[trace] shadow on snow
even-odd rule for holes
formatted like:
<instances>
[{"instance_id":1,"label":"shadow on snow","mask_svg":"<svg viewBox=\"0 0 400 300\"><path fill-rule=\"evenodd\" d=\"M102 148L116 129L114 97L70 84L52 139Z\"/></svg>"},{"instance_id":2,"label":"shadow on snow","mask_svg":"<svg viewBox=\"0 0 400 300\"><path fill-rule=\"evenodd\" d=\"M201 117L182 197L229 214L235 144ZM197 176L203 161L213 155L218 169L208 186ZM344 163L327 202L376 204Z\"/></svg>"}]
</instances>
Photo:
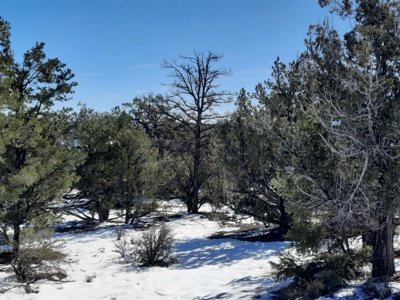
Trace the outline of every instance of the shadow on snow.
<instances>
[{"instance_id":1,"label":"shadow on snow","mask_svg":"<svg viewBox=\"0 0 400 300\"><path fill-rule=\"evenodd\" d=\"M242 260L248 259L265 260L277 254L277 252L282 251L288 246L288 243L278 242L264 243L258 242L252 243L239 241L231 239L227 239L209 240L203 238L184 241L178 241L175 245L175 249L176 255L180 262L179 264L170 266L175 269L193 269L208 265L230 265Z\"/></svg>"}]
</instances>

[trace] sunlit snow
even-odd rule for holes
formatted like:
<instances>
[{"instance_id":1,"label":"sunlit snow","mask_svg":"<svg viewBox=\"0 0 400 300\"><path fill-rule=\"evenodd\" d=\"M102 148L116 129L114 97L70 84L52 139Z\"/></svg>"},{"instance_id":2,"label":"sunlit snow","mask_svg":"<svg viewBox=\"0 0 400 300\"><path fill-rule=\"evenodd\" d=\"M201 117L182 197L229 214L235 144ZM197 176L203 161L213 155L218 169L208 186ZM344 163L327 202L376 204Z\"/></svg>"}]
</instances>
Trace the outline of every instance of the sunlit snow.
<instances>
[{"instance_id":1,"label":"sunlit snow","mask_svg":"<svg viewBox=\"0 0 400 300\"><path fill-rule=\"evenodd\" d=\"M233 239L206 239L212 234L219 231L231 231L232 227L221 227L220 224L198 215L185 215L181 218L173 219L167 224L173 228L175 239L175 255L181 263L165 268L156 267L146 268L138 267L127 258L121 258L119 254L113 251L113 244L117 236L118 226L110 223L95 230L79 233L58 233L53 237L64 239L67 243L67 251L72 264L65 266L68 276L64 282L39 281L33 285L39 288L39 294L27 294L23 288L14 288L0 295L0 299L46 300L51 299L115 299L119 300L132 299L148 300L165 299L239 299L271 299L266 295L278 287L271 276L270 261L277 261L277 253L287 248L289 243L283 242L264 243L260 242L244 242ZM0 290L18 285L12 273L6 272L7 266L0 265ZM337 292L335 299L352 294L356 287L350 287ZM125 233L126 237L138 235L141 231L136 231L132 228L126 228ZM87 276L93 277L91 283L86 280ZM73 221L71 216L66 221ZM400 268L399 262L395 267Z\"/></svg>"}]
</instances>

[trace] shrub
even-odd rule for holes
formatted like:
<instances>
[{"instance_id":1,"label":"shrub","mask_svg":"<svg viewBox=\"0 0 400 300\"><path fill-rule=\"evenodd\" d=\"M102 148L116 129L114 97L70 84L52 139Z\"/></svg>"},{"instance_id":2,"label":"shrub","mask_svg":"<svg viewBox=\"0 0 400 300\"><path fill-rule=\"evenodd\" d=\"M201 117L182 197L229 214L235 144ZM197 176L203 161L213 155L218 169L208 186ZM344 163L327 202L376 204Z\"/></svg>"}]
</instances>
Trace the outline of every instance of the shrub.
<instances>
[{"instance_id":1,"label":"shrub","mask_svg":"<svg viewBox=\"0 0 400 300\"><path fill-rule=\"evenodd\" d=\"M283 287L276 291L272 294L272 299L277 300L290 300L301 299L301 296L305 295L304 294L304 290L300 288L294 284L290 284L290 285Z\"/></svg>"},{"instance_id":2,"label":"shrub","mask_svg":"<svg viewBox=\"0 0 400 300\"><path fill-rule=\"evenodd\" d=\"M156 265L161 266L166 266L177 261L172 256L172 247L174 240L172 230L168 226L163 223L159 228L152 227L147 231L142 232L142 234L137 238L132 239L131 242L133 246L132 256L135 261L143 266L152 266Z\"/></svg>"},{"instance_id":3,"label":"shrub","mask_svg":"<svg viewBox=\"0 0 400 300\"><path fill-rule=\"evenodd\" d=\"M60 280L66 277L65 271L61 267L61 263L67 263L66 256L68 255L62 251L65 247L65 242L62 240L52 238L54 230L49 229L37 231L33 229L25 229L21 236L19 250L12 259L11 264L13 270L18 280L22 282L33 281L44 279L54 280L56 278Z\"/></svg>"},{"instance_id":4,"label":"shrub","mask_svg":"<svg viewBox=\"0 0 400 300\"><path fill-rule=\"evenodd\" d=\"M294 290L300 290L311 298L317 298L322 295L326 295L335 291L346 284L350 280L354 279L362 275L362 267L366 260L370 255L369 249L363 248L362 250L346 253L320 253L305 261L295 257L289 253L280 254L278 263L271 263L274 270L273 274L276 280L285 280L293 277L293 286Z\"/></svg>"},{"instance_id":5,"label":"shrub","mask_svg":"<svg viewBox=\"0 0 400 300\"><path fill-rule=\"evenodd\" d=\"M392 295L392 291L391 288L387 282L365 282L361 287L361 289L364 295L364 299L368 300L377 299L385 299Z\"/></svg>"},{"instance_id":6,"label":"shrub","mask_svg":"<svg viewBox=\"0 0 400 300\"><path fill-rule=\"evenodd\" d=\"M114 249L111 251L118 253L123 257L126 255L124 254L129 254L131 257L133 254L133 247L132 242L127 239L126 237L121 237L123 238L118 239L115 241L114 242Z\"/></svg>"},{"instance_id":7,"label":"shrub","mask_svg":"<svg viewBox=\"0 0 400 300\"><path fill-rule=\"evenodd\" d=\"M122 236L123 238L124 233L124 229L120 227L119 229L118 227L117 234L117 240L121 240Z\"/></svg>"}]
</instances>

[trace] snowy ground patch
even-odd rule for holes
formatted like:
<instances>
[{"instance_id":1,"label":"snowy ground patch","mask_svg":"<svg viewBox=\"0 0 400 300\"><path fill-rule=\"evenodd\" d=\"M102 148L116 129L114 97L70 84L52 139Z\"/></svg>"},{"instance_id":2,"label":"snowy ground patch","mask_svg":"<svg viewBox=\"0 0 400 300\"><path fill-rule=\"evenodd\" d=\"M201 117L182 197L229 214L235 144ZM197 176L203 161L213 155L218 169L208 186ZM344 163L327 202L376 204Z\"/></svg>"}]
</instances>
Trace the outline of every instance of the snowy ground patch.
<instances>
[{"instance_id":1,"label":"snowy ground patch","mask_svg":"<svg viewBox=\"0 0 400 300\"><path fill-rule=\"evenodd\" d=\"M230 238L208 239L213 233L233 230L232 226L225 228L201 215L189 215L183 213L183 217L174 219L167 223L173 230L176 242L174 255L181 262L166 268L155 267L149 268L141 268L132 263L127 263L114 249L113 244L117 237L120 227L110 223L96 229L77 233L65 232L56 233L53 237L65 239L71 264L65 266L68 276L65 282L40 281L34 284L40 291L36 294L27 294L23 288L14 288L0 295L0 299L11 300L86 299L114 299L118 300L133 299L147 300L168 299L195 299L199 300L224 299L270 299L267 294L285 283L275 283L271 276L270 261L277 261L277 252L285 250L290 243L280 242L245 242ZM12 273L5 272L6 266L0 264L0 289L9 288L17 284ZM324 299L342 299L356 291L358 299L362 299L359 288L360 282L337 292L333 298L320 298ZM126 237L137 235L141 232L128 226L124 231ZM397 291L400 287L398 283L392 283L393 291ZM69 222L73 221L70 216L64 221ZM395 268L400 269L400 265L398 261Z\"/></svg>"},{"instance_id":2,"label":"snowy ground patch","mask_svg":"<svg viewBox=\"0 0 400 300\"><path fill-rule=\"evenodd\" d=\"M176 241L175 246L175 255L181 263L165 268L138 268L134 264L126 263L117 253L113 252L113 243L116 239L118 228L114 227L102 228L79 233L56 233L54 238L63 238L67 243L67 250L72 263L66 267L68 278L66 283L42 281L36 284L39 288L39 294L26 294L25 289L13 289L1 295L2 299L119 299L251 299L260 292L265 292L268 287L275 284L269 275L270 271L269 261L275 258L277 252L286 248L288 243L249 243L231 239L210 240L206 237L221 229L218 223L199 216L187 215L181 218L173 220L167 224L173 229ZM13 277L12 273L0 272L0 288L6 288L16 284ZM140 232L133 229L125 229L125 236L136 235Z\"/></svg>"}]
</instances>

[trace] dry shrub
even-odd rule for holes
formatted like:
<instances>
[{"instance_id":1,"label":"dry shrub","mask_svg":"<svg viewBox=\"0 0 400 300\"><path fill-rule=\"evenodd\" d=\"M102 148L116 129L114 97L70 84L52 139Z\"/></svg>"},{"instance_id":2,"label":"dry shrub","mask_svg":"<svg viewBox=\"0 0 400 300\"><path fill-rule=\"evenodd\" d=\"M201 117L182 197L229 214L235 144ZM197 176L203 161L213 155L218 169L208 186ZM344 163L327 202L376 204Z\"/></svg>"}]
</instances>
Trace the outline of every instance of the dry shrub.
<instances>
[{"instance_id":1,"label":"dry shrub","mask_svg":"<svg viewBox=\"0 0 400 300\"><path fill-rule=\"evenodd\" d=\"M22 234L18 252L13 254L16 256L11 260L11 265L17 278L21 282L35 281L41 279L60 280L66 277L65 271L61 268L61 264L69 262L66 260L67 254L63 252L66 243L62 240L56 239L52 239L52 237L54 230L49 229L37 231L33 229L26 229Z\"/></svg>"},{"instance_id":2,"label":"dry shrub","mask_svg":"<svg viewBox=\"0 0 400 300\"><path fill-rule=\"evenodd\" d=\"M132 252L132 256L135 261L143 266L169 266L169 264L178 262L172 256L174 238L173 237L173 233L170 227L169 227L163 223L159 228L152 227L148 230L141 233L141 235L137 238L133 238L131 241L133 248Z\"/></svg>"},{"instance_id":3,"label":"dry shrub","mask_svg":"<svg viewBox=\"0 0 400 300\"><path fill-rule=\"evenodd\" d=\"M114 241L114 249L111 251L118 253L123 257L126 255L124 254L129 254L129 256L132 256L133 252L133 247L132 242L125 237L122 237Z\"/></svg>"}]
</instances>

